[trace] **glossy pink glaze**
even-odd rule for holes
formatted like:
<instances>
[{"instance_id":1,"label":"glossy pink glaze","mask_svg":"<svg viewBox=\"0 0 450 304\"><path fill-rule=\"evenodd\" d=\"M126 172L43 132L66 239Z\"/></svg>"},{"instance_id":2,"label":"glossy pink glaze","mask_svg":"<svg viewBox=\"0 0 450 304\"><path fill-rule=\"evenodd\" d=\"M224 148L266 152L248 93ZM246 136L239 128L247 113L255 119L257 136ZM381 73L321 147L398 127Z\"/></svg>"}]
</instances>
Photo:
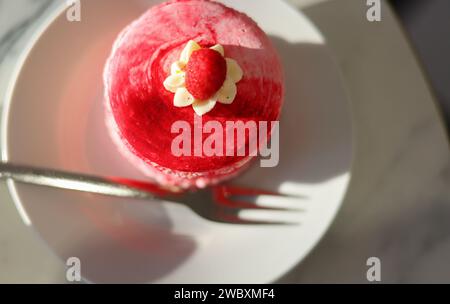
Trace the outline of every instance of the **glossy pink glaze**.
<instances>
[{"instance_id":1,"label":"glossy pink glaze","mask_svg":"<svg viewBox=\"0 0 450 304\"><path fill-rule=\"evenodd\" d=\"M209 0L178 0L166 2L152 8L129 26L119 35L105 69L104 76L108 128L120 150L130 161L148 175L163 183L180 187L205 186L235 175L244 168L251 158L247 157L176 157L171 152L171 142L178 134L171 134L171 127L174 122L181 120L189 122L193 131L194 112L192 107L180 108L173 107L173 94L165 90L162 84L170 72L170 65L179 58L181 51L189 40L195 40L205 48L219 43L224 46L225 56L236 60L244 71L244 77L238 84L238 95L231 105L217 104L213 110L202 117L204 125L209 120L219 121L224 127L226 121L272 121L278 119L284 95L284 85L282 68L276 52L268 37L249 17L223 5Z\"/></svg>"}]
</instances>

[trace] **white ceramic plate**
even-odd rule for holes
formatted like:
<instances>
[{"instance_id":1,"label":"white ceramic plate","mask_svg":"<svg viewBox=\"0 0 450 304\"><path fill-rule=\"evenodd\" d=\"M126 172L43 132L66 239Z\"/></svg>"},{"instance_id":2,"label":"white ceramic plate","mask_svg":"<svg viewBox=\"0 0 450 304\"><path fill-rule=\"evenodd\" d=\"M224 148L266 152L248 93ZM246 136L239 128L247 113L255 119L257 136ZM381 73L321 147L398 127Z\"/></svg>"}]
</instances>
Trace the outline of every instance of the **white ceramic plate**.
<instances>
[{"instance_id":1,"label":"white ceramic plate","mask_svg":"<svg viewBox=\"0 0 450 304\"><path fill-rule=\"evenodd\" d=\"M278 48L285 65L287 81L287 96L281 124L281 149L280 164L277 168L263 169L256 166L235 182L306 196L299 203L305 207L300 225L283 227L264 226L252 227L234 226L211 223L198 217L186 208L165 204L109 198L88 194L9 183L12 197L25 223L33 227L53 251L64 260L74 255L82 260L82 276L92 282L227 283L266 283L278 278L302 259L320 239L331 223L343 199L349 182L353 142L351 118L348 101L337 69L318 30L300 13L281 1L265 0L228 0L223 2L249 14L271 35ZM159 1L143 0L98 0L82 2L82 22L68 23L62 7L44 23L25 53L7 96L2 129L2 158L8 161L89 173L144 178L119 155L108 136L103 122L102 99L102 69L116 35L128 23Z\"/></svg>"}]
</instances>

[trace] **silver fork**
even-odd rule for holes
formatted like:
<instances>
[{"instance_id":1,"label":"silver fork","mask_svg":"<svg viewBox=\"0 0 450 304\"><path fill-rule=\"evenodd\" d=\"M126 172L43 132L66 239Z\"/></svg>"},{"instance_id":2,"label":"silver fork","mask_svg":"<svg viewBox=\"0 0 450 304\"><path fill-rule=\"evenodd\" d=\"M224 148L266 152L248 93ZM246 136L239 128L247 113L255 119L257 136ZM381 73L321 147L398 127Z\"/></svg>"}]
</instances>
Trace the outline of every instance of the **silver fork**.
<instances>
[{"instance_id":1,"label":"silver fork","mask_svg":"<svg viewBox=\"0 0 450 304\"><path fill-rule=\"evenodd\" d=\"M304 212L305 205L301 203L302 197L285 195L274 192L228 185L213 186L202 190L178 192L166 189L151 183L121 178L103 177L28 166L24 166L0 162L0 180L10 179L16 182L35 185L100 194L110 196L128 198L152 200L180 204L186 206L200 216L211 221L223 223L259 225L269 224L288 225L299 224L299 220Z\"/></svg>"}]
</instances>

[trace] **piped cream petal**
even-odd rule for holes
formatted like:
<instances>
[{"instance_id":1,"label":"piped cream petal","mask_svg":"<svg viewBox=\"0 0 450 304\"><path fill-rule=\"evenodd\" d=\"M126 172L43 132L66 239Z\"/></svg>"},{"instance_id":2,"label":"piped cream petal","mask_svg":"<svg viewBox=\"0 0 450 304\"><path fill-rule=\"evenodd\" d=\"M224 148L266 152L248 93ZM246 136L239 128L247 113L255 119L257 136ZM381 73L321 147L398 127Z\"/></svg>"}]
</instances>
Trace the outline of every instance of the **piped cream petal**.
<instances>
[{"instance_id":1,"label":"piped cream petal","mask_svg":"<svg viewBox=\"0 0 450 304\"><path fill-rule=\"evenodd\" d=\"M190 40L187 44L185 48L183 50L180 56L180 60L183 64L187 64L192 53L197 50L201 49L201 46L196 42L192 40Z\"/></svg>"},{"instance_id":2,"label":"piped cream petal","mask_svg":"<svg viewBox=\"0 0 450 304\"><path fill-rule=\"evenodd\" d=\"M167 90L173 93L174 93L178 90L176 89L183 87L185 84L185 73L179 73L177 74L168 76L165 80L163 84L166 89Z\"/></svg>"},{"instance_id":3,"label":"piped cream petal","mask_svg":"<svg viewBox=\"0 0 450 304\"><path fill-rule=\"evenodd\" d=\"M197 101L192 105L194 110L197 114L197 115L201 116L209 112L214 108L216 104L216 100L212 99L204 101Z\"/></svg>"},{"instance_id":4,"label":"piped cream petal","mask_svg":"<svg viewBox=\"0 0 450 304\"><path fill-rule=\"evenodd\" d=\"M210 48L210 49L214 50L218 52L223 56L225 55L225 52L223 46L219 44L218 44L214 46Z\"/></svg>"},{"instance_id":5,"label":"piped cream petal","mask_svg":"<svg viewBox=\"0 0 450 304\"><path fill-rule=\"evenodd\" d=\"M237 87L235 83L231 79L227 79L224 83L222 87L219 91L215 97L216 98L218 102L225 104L231 104L234 100L236 98L237 92Z\"/></svg>"},{"instance_id":6,"label":"piped cream petal","mask_svg":"<svg viewBox=\"0 0 450 304\"><path fill-rule=\"evenodd\" d=\"M243 77L243 72L236 60L230 58L226 58L227 68L227 77L231 79L236 83L240 81Z\"/></svg>"},{"instance_id":7,"label":"piped cream petal","mask_svg":"<svg viewBox=\"0 0 450 304\"><path fill-rule=\"evenodd\" d=\"M178 62L174 62L171 66L171 74L173 75L177 74L185 72L184 71L184 69L185 65L180 61L176 61Z\"/></svg>"},{"instance_id":8,"label":"piped cream petal","mask_svg":"<svg viewBox=\"0 0 450 304\"><path fill-rule=\"evenodd\" d=\"M174 106L179 107L184 107L192 105L196 100L195 99L188 91L186 88L179 88L178 90L177 88L174 98Z\"/></svg>"}]
</instances>

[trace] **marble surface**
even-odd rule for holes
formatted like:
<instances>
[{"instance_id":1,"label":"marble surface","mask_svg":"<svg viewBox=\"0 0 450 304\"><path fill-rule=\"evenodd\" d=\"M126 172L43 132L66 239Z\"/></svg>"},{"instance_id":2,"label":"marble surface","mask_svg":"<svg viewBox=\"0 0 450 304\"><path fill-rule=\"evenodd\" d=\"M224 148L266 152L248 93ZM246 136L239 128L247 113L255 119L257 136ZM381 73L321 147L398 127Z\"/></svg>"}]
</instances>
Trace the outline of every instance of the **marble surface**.
<instances>
[{"instance_id":1,"label":"marble surface","mask_svg":"<svg viewBox=\"0 0 450 304\"><path fill-rule=\"evenodd\" d=\"M433 0L429 1L415 0L389 0L393 4L399 15L414 46L433 85L436 97L442 107L444 114L446 118L447 128L450 129L450 86L448 85L450 81L450 58L448 55L450 52L450 41L446 39L440 39L440 37L446 37L450 36L450 1L446 0Z\"/></svg>"},{"instance_id":2,"label":"marble surface","mask_svg":"<svg viewBox=\"0 0 450 304\"><path fill-rule=\"evenodd\" d=\"M450 282L450 167L449 145L442 120L431 92L398 23L387 5L383 3L383 20L379 23L368 23L365 18L367 8L361 0L290 0L302 9L324 33L340 67L352 101L357 144L351 186L339 215L329 231L313 252L298 266L278 281L282 283L341 282L366 283L366 260L371 256L380 257L382 264L382 281L387 283L402 282ZM22 223L4 184L0 184L0 283L42 283L65 282L64 266L38 238L35 234ZM18 56L37 22L55 6L56 1L0 0L0 97L4 91Z\"/></svg>"}]
</instances>

